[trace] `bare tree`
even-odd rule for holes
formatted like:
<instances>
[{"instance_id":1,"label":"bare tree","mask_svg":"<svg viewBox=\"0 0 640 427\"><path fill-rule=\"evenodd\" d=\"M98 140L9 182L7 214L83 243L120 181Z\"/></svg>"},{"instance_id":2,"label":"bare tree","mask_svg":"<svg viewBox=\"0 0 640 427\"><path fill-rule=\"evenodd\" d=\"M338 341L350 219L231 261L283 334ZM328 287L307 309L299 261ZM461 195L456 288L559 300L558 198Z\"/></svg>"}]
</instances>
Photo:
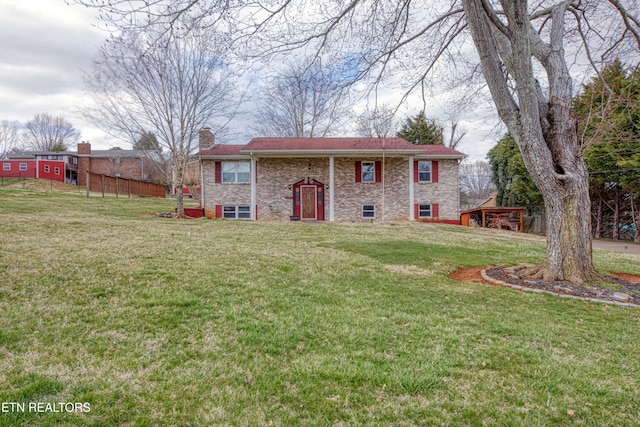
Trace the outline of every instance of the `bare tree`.
<instances>
[{"instance_id":1,"label":"bare tree","mask_svg":"<svg viewBox=\"0 0 640 427\"><path fill-rule=\"evenodd\" d=\"M492 180L492 171L489 162L482 160L478 160L471 162L464 161L460 166L459 174L461 191L465 194L466 198L467 208L472 208L478 206L492 195L496 188Z\"/></svg>"},{"instance_id":2,"label":"bare tree","mask_svg":"<svg viewBox=\"0 0 640 427\"><path fill-rule=\"evenodd\" d=\"M386 105L377 106L372 110L367 110L363 113L357 116L356 121L356 135L367 138L383 138L393 136L398 125L397 120L394 118L396 110Z\"/></svg>"},{"instance_id":3,"label":"bare tree","mask_svg":"<svg viewBox=\"0 0 640 427\"><path fill-rule=\"evenodd\" d=\"M19 147L21 123L14 121L2 120L4 121L0 121L0 159L6 158L13 151Z\"/></svg>"},{"instance_id":4,"label":"bare tree","mask_svg":"<svg viewBox=\"0 0 640 427\"><path fill-rule=\"evenodd\" d=\"M324 137L338 132L350 119L350 106L347 88L344 84L343 79L336 70L321 66L316 63L289 66L269 83L262 91L260 105L258 109L254 131L261 135L293 137Z\"/></svg>"},{"instance_id":5,"label":"bare tree","mask_svg":"<svg viewBox=\"0 0 640 427\"><path fill-rule=\"evenodd\" d=\"M597 60L608 60L614 55L637 55L640 44L640 20L636 15L640 9L639 0L498 0L416 1L353 0L346 2L331 2L304 0L271 1L267 7L259 1L229 2L214 0L179 0L170 2L165 14L159 12L160 19L170 20L177 10L194 9L213 23L230 16L229 27L239 31L238 37L254 37L252 45L269 52L292 52L300 48L337 55L342 52L358 63L358 78L364 75L374 75L374 85L384 84L386 77L401 71L407 94L417 90L425 95L435 76L470 83L456 72L466 64L481 74L500 117L517 142L526 166L544 197L547 220L547 256L535 275L548 280L561 279L581 283L599 277L592 263L591 228L587 173L577 135L576 121L572 111L572 70L580 68L568 66L574 58L583 57L594 66ZM108 11L130 17L132 5L152 6L147 2L115 1L109 2ZM80 3L100 6L97 0L75 0ZM454 63L451 59L461 55L463 60ZM154 0L154 13L158 12L158 2ZM234 8L242 8L241 14L234 14ZM464 77L481 75L476 72Z\"/></svg>"},{"instance_id":6,"label":"bare tree","mask_svg":"<svg viewBox=\"0 0 640 427\"><path fill-rule=\"evenodd\" d=\"M47 113L36 114L33 119L27 122L24 127L22 136L25 147L31 150L43 152L48 151L65 151L71 146L77 143L80 137L80 132L68 121L62 116L53 116Z\"/></svg>"},{"instance_id":7,"label":"bare tree","mask_svg":"<svg viewBox=\"0 0 640 427\"><path fill-rule=\"evenodd\" d=\"M185 171L195 149L199 130L208 125L225 126L237 109L241 98L237 95L235 79L224 60L221 48L225 42L214 33L186 21L174 23L173 32L167 32L164 26L148 26L143 33L127 33L113 38L101 48L90 72L86 76L85 85L96 106L85 108L83 112L86 117L113 135L128 141L135 141L149 129L154 131L162 150L154 150L155 155L165 154L171 168L176 194L178 216L183 217L183 188Z\"/></svg>"},{"instance_id":8,"label":"bare tree","mask_svg":"<svg viewBox=\"0 0 640 427\"><path fill-rule=\"evenodd\" d=\"M451 122L451 126L448 145L446 144L449 148L456 149L466 134L466 130L458 128L458 122Z\"/></svg>"}]
</instances>

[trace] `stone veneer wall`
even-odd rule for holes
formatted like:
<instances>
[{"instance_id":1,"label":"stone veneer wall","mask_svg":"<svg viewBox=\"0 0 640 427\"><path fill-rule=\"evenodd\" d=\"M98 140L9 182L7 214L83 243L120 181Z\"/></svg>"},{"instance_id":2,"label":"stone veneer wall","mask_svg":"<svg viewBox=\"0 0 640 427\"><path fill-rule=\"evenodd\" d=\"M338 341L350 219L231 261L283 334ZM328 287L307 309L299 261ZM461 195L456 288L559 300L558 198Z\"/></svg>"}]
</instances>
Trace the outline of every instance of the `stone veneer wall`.
<instances>
[{"instance_id":1,"label":"stone veneer wall","mask_svg":"<svg viewBox=\"0 0 640 427\"><path fill-rule=\"evenodd\" d=\"M275 220L288 220L293 213L293 191L288 187L301 180L314 179L326 185L329 185L329 158L285 159L266 158L257 160L256 201L258 205L258 219ZM325 190L325 220L329 220L329 191Z\"/></svg>"},{"instance_id":2,"label":"stone veneer wall","mask_svg":"<svg viewBox=\"0 0 640 427\"><path fill-rule=\"evenodd\" d=\"M202 190L204 193L204 204L205 214L209 214L215 212L215 205L250 205L251 200L250 183L215 183L215 161L209 160L202 160L202 177L203 175Z\"/></svg>"},{"instance_id":3,"label":"stone veneer wall","mask_svg":"<svg viewBox=\"0 0 640 427\"><path fill-rule=\"evenodd\" d=\"M438 183L422 183L418 182L414 183L414 200L416 204L430 204L437 203L439 210L439 219L448 220L459 220L460 215L459 206L459 199L458 164L457 160L438 160Z\"/></svg>"},{"instance_id":4,"label":"stone veneer wall","mask_svg":"<svg viewBox=\"0 0 640 427\"><path fill-rule=\"evenodd\" d=\"M382 158L335 158L335 220L340 221L362 221L362 205L375 204L376 214L375 220L380 221L409 219L409 194L408 177L409 171L408 160L403 158L386 158L383 163L383 182L355 182L355 161L382 161Z\"/></svg>"}]
</instances>

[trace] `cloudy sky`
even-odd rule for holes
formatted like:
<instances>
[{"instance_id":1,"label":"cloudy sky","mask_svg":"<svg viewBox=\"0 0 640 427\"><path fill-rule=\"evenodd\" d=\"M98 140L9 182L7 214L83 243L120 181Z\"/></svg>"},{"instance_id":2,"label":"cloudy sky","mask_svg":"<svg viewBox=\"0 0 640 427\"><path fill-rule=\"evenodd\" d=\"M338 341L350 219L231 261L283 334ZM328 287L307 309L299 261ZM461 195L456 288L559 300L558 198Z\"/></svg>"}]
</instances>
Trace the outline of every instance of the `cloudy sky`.
<instances>
[{"instance_id":1,"label":"cloudy sky","mask_svg":"<svg viewBox=\"0 0 640 427\"><path fill-rule=\"evenodd\" d=\"M67 6L63 0L0 0L0 120L16 120L24 123L39 113L65 116L82 134L81 140L89 140L96 149L106 149L116 145L123 146L122 142L113 139L97 128L78 117L75 110L82 96L82 70L87 68L98 47L108 35L96 27L96 11L78 6ZM467 154L473 159L482 158L495 141L495 135L488 134L494 127L495 121L487 121L485 111L482 118L471 112L456 118L467 133L459 150ZM441 119L446 125L447 115L435 102L427 107L427 116ZM414 105L408 105L399 112L404 116L416 114L422 106L419 101ZM225 141L235 143L243 143L247 141Z\"/></svg>"},{"instance_id":2,"label":"cloudy sky","mask_svg":"<svg viewBox=\"0 0 640 427\"><path fill-rule=\"evenodd\" d=\"M24 123L40 112L58 116L62 115L81 131L83 140L88 140L107 149L114 142L103 133L75 116L74 109L82 92L82 68L86 69L97 48L105 38L105 34L93 26L95 12L76 6L67 6L63 0L0 0L0 120L16 120Z\"/></svg>"}]
</instances>

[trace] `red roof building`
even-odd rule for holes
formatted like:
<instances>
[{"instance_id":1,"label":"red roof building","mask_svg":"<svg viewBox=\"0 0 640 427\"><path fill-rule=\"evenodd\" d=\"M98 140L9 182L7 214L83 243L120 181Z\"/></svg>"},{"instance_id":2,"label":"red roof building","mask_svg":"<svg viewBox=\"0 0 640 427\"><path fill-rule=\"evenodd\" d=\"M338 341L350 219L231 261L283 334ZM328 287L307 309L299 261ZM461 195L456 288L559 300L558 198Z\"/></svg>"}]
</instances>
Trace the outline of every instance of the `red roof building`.
<instances>
[{"instance_id":1,"label":"red roof building","mask_svg":"<svg viewBox=\"0 0 640 427\"><path fill-rule=\"evenodd\" d=\"M245 145L217 145L209 128L200 131L200 149L197 155L201 165L201 191L202 203L207 216L227 219L327 221L382 221L417 220L459 223L458 164L466 155L442 145L414 145L401 138L255 138Z\"/></svg>"}]
</instances>

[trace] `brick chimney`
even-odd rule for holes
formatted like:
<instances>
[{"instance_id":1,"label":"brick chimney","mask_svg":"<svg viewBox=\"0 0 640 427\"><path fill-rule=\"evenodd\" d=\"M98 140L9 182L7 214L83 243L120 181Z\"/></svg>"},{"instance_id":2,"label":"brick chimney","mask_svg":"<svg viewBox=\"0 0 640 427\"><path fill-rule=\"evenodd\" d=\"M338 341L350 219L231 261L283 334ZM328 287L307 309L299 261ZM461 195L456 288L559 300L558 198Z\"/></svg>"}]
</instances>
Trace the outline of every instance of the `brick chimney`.
<instances>
[{"instance_id":1,"label":"brick chimney","mask_svg":"<svg viewBox=\"0 0 640 427\"><path fill-rule=\"evenodd\" d=\"M88 141L84 142L84 141L77 145L77 151L78 155L90 155L91 153L91 145Z\"/></svg>"},{"instance_id":2,"label":"brick chimney","mask_svg":"<svg viewBox=\"0 0 640 427\"><path fill-rule=\"evenodd\" d=\"M77 144L78 162L78 170L77 179L78 185L83 186L87 186L86 177L86 173L91 170L91 145L88 141L83 142Z\"/></svg>"},{"instance_id":3,"label":"brick chimney","mask_svg":"<svg viewBox=\"0 0 640 427\"><path fill-rule=\"evenodd\" d=\"M206 127L199 131L199 151L208 150L215 146L215 137L210 128Z\"/></svg>"}]
</instances>

